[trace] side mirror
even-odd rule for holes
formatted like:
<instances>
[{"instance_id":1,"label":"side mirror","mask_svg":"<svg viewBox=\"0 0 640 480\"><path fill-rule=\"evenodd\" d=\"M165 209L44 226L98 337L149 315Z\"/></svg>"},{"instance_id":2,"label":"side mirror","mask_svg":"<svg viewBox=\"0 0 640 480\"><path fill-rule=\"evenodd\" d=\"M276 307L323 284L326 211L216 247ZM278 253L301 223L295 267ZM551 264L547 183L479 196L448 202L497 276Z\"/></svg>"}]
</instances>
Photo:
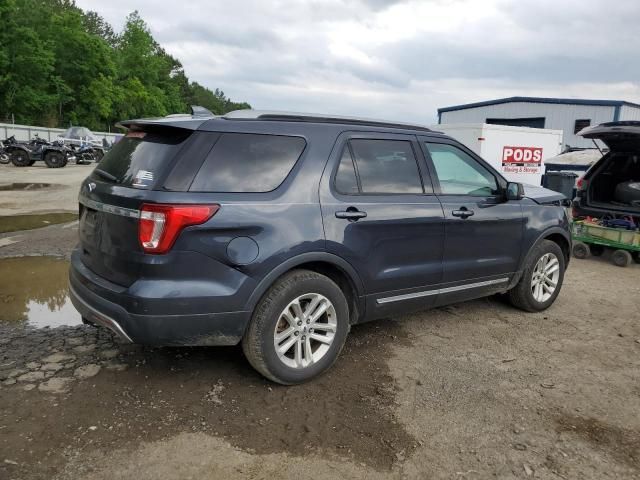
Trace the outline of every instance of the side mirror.
<instances>
[{"instance_id":1,"label":"side mirror","mask_svg":"<svg viewBox=\"0 0 640 480\"><path fill-rule=\"evenodd\" d=\"M521 200L524 196L524 188L521 183L513 182L508 182L505 190L505 194L506 200Z\"/></svg>"}]
</instances>

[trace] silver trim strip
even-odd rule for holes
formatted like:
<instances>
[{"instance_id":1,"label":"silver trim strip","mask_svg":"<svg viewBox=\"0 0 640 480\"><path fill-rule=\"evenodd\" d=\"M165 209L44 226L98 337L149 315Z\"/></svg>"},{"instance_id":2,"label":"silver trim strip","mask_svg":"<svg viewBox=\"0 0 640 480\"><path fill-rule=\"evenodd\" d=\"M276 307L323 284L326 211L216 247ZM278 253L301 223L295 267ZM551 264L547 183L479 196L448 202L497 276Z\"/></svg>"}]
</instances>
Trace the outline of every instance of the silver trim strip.
<instances>
[{"instance_id":1,"label":"silver trim strip","mask_svg":"<svg viewBox=\"0 0 640 480\"><path fill-rule=\"evenodd\" d=\"M80 304L94 316L89 320L91 320L103 327L107 328L115 333L121 338L130 343L134 343L133 341L124 330L117 321L99 312L79 296L73 287L74 286L69 285L70 292L72 295L72 299L76 299Z\"/></svg>"},{"instance_id":2,"label":"silver trim strip","mask_svg":"<svg viewBox=\"0 0 640 480\"><path fill-rule=\"evenodd\" d=\"M424 291L381 298L376 300L377 304L383 304L412 299L419 298L441 294L451 293L459 291L504 283L509 281L508 277L490 280L468 284L442 288L443 289L428 290Z\"/></svg>"},{"instance_id":3,"label":"silver trim strip","mask_svg":"<svg viewBox=\"0 0 640 480\"><path fill-rule=\"evenodd\" d=\"M437 290L432 290L413 293L405 294L377 299L377 304L382 304L412 299L430 296L437 295L441 291L436 289Z\"/></svg>"},{"instance_id":4,"label":"silver trim strip","mask_svg":"<svg viewBox=\"0 0 640 480\"><path fill-rule=\"evenodd\" d=\"M82 196L80 196L78 202L89 208L103 212L122 216L132 218L138 219L140 216L140 212L139 210L116 206L100 202L95 201Z\"/></svg>"}]
</instances>

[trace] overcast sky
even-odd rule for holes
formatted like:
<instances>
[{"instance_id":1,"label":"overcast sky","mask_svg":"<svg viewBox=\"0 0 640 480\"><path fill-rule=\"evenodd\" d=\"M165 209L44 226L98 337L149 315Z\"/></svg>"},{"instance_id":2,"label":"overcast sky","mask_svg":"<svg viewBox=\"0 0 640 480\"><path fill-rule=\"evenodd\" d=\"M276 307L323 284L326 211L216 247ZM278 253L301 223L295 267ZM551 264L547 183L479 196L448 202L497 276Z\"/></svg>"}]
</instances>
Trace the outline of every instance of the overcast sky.
<instances>
[{"instance_id":1,"label":"overcast sky","mask_svg":"<svg viewBox=\"0 0 640 480\"><path fill-rule=\"evenodd\" d=\"M253 0L249 1L181 0L76 0L79 7L97 11L119 31L128 13L137 9L163 47L182 62L188 77L212 89L219 88L234 100L249 102L254 108L353 115L427 123L435 123L438 107L516 95L610 99L640 102L640 0L433 0L411 1L371 0Z\"/></svg>"}]
</instances>

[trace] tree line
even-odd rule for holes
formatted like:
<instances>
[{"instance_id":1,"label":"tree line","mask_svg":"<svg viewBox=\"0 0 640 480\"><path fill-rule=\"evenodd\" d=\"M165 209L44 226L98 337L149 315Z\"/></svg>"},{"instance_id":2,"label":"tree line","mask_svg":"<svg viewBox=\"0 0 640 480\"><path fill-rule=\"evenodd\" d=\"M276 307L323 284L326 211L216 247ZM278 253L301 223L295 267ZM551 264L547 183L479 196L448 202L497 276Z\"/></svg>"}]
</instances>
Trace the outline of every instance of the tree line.
<instances>
[{"instance_id":1,"label":"tree line","mask_svg":"<svg viewBox=\"0 0 640 480\"><path fill-rule=\"evenodd\" d=\"M250 108L249 104L232 102L221 90L212 91L187 77L180 61L165 51L153 37L148 26L136 11L128 16L122 32L117 33L97 12L80 10L73 0L0 0L0 120L14 119L18 123L52 127L66 127L71 124L85 126L95 130L106 130L122 119L158 116L188 112L191 104L201 105L217 114L243 108Z\"/></svg>"}]
</instances>

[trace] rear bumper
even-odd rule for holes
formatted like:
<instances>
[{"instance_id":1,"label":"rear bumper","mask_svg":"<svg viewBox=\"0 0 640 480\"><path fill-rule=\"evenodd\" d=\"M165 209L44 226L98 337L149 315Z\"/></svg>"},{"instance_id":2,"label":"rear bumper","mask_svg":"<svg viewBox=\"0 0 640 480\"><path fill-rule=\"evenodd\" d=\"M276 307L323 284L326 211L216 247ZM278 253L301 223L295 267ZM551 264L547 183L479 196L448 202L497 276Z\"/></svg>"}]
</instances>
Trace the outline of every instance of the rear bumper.
<instances>
[{"instance_id":1,"label":"rear bumper","mask_svg":"<svg viewBox=\"0 0 640 480\"><path fill-rule=\"evenodd\" d=\"M83 265L77 255L73 255L69 275L71 301L84 318L91 323L110 329L126 342L153 345L178 346L215 345L234 345L240 342L250 317L250 312L243 311L178 315L145 315L128 312L123 306L134 302L143 310L147 298L133 297L128 290L121 287L109 288L105 279L98 278ZM168 297L165 301L175 303L178 299ZM154 310L158 307L155 299Z\"/></svg>"}]
</instances>

